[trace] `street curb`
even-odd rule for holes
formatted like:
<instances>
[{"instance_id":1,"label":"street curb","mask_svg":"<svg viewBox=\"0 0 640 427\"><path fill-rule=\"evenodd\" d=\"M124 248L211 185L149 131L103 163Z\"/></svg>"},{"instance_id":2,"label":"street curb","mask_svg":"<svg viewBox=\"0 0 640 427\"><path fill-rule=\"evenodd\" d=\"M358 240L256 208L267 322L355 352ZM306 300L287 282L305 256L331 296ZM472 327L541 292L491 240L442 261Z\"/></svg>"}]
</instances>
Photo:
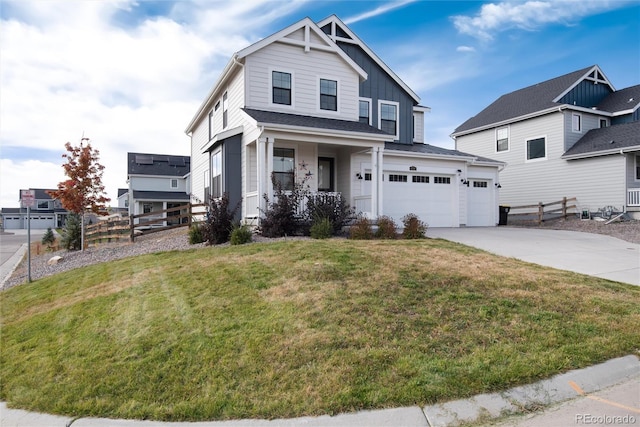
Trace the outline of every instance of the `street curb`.
<instances>
[{"instance_id":1,"label":"street curb","mask_svg":"<svg viewBox=\"0 0 640 427\"><path fill-rule=\"evenodd\" d=\"M1 272L2 275L0 283L0 290L3 289L5 284L9 279L17 268L20 263L24 257L27 251L27 245L25 242L0 268L2 269ZM5 269L5 265L12 266Z\"/></svg>"},{"instance_id":2,"label":"street curb","mask_svg":"<svg viewBox=\"0 0 640 427\"><path fill-rule=\"evenodd\" d=\"M516 413L527 408L551 405L579 397L577 391L570 386L570 381L574 382L586 393L592 393L640 376L640 359L634 355L628 355L586 368L572 371L529 385L516 387L500 393L483 394L467 399L453 401L421 408L416 406L411 407L377 410L370 410L332 416L304 417L291 419L214 421L208 422L168 422L129 420L119 420L103 418L74 418L29 412L24 410L8 409L5 402L0 402L0 425L4 427L141 427L320 427L430 427L457 426L463 423L471 423Z\"/></svg>"}]
</instances>

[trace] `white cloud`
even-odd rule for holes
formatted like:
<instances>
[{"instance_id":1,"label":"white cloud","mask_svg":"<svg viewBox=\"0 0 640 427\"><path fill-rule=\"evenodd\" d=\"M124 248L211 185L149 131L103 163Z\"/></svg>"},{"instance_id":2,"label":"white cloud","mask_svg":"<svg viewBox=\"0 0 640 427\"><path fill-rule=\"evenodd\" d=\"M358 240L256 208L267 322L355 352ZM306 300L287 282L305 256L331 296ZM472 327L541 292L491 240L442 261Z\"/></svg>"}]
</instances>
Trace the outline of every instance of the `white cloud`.
<instances>
[{"instance_id":1,"label":"white cloud","mask_svg":"<svg viewBox=\"0 0 640 427\"><path fill-rule=\"evenodd\" d=\"M475 52L476 49L474 47L466 46L458 46L456 49L457 52Z\"/></svg>"},{"instance_id":2,"label":"white cloud","mask_svg":"<svg viewBox=\"0 0 640 427\"><path fill-rule=\"evenodd\" d=\"M126 152L190 155L189 139L183 132L203 97L217 78L232 53L265 36L264 27L274 19L300 7L300 1L278 2L259 0L236 2L177 2L167 16L150 18L140 15L137 8L146 6L132 1L34 1L3 2L4 18L0 23L0 90L0 140L2 161L0 207L16 207L20 188L55 188L64 177L61 166L63 159L57 164L50 163L52 149L63 154L65 141L78 144L83 132L100 152L100 163L105 166L103 181L112 205L116 204L117 188L126 187ZM4 153L13 153L25 147L30 154L41 152L48 157L26 161L10 158ZM256 36L246 36L248 30L255 29Z\"/></svg>"},{"instance_id":3,"label":"white cloud","mask_svg":"<svg viewBox=\"0 0 640 427\"><path fill-rule=\"evenodd\" d=\"M532 0L524 2L505 2L485 4L475 16L453 16L452 20L456 29L461 33L475 37L482 40L488 41L494 38L495 33L514 28L526 30L534 30L546 24L568 24L583 17L623 5L625 2L612 2L600 0L559 0L537 1Z\"/></svg>"},{"instance_id":4,"label":"white cloud","mask_svg":"<svg viewBox=\"0 0 640 427\"><path fill-rule=\"evenodd\" d=\"M346 18L343 22L348 25L377 16L384 14L390 11L404 6L411 3L415 2L417 0L402 0L388 3L378 7L376 9L354 16Z\"/></svg>"}]
</instances>

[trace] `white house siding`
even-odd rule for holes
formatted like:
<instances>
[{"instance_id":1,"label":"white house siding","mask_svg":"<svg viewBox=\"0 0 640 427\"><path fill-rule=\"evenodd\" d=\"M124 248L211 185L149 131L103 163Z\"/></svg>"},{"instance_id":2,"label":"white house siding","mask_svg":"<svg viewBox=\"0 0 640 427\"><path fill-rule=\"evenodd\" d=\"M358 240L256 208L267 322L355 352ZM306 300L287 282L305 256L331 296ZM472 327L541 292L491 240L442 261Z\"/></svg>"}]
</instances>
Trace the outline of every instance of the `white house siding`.
<instances>
[{"instance_id":1,"label":"white house siding","mask_svg":"<svg viewBox=\"0 0 640 427\"><path fill-rule=\"evenodd\" d=\"M565 139L564 151L565 151L572 147L579 139L583 137L585 133L592 129L600 128L600 120L601 116L572 110L565 110L564 113ZM573 114L580 114L582 118L582 128L581 132L574 132L572 126Z\"/></svg>"},{"instance_id":2,"label":"white house siding","mask_svg":"<svg viewBox=\"0 0 640 427\"><path fill-rule=\"evenodd\" d=\"M137 191L152 191L175 192L187 192L186 180L180 176L173 177L161 176L130 176L130 189L134 189ZM178 179L178 188L172 188L171 186L171 179Z\"/></svg>"},{"instance_id":3,"label":"white house siding","mask_svg":"<svg viewBox=\"0 0 640 427\"><path fill-rule=\"evenodd\" d=\"M305 53L302 47L289 45L281 43L273 43L247 57L245 63L245 71L247 75L247 83L246 106L251 108L314 116L354 120L358 120L359 77L355 70L336 54L313 49ZM271 93L270 78L272 71L279 71L292 73L292 106L271 104ZM319 82L321 78L336 80L338 84L338 112L320 110L319 105ZM300 60L302 52L305 60Z\"/></svg>"}]
</instances>

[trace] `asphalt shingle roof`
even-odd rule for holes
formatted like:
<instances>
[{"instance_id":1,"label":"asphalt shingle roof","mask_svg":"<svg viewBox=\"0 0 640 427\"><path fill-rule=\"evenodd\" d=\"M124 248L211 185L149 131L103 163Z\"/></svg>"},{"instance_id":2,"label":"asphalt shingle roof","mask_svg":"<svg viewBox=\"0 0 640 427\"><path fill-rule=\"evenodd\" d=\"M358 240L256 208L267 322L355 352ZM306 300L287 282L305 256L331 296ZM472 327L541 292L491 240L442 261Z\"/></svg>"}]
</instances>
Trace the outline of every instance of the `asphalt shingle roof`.
<instances>
[{"instance_id":1,"label":"asphalt shingle roof","mask_svg":"<svg viewBox=\"0 0 640 427\"><path fill-rule=\"evenodd\" d=\"M387 135L387 133L367 124L355 121L326 118L284 113L259 110L247 108L241 109L259 123L265 123L321 129L326 129L350 132L368 133L380 135Z\"/></svg>"},{"instance_id":2,"label":"asphalt shingle roof","mask_svg":"<svg viewBox=\"0 0 640 427\"><path fill-rule=\"evenodd\" d=\"M613 113L626 110L633 109L640 104L640 85L636 85L616 91L608 96L596 107L597 109Z\"/></svg>"},{"instance_id":3,"label":"asphalt shingle roof","mask_svg":"<svg viewBox=\"0 0 640 427\"><path fill-rule=\"evenodd\" d=\"M461 132L523 116L560 105L552 101L556 98L594 67L590 66L580 70L561 76L503 95L475 116L469 119L455 129L454 133Z\"/></svg>"},{"instance_id":4,"label":"asphalt shingle roof","mask_svg":"<svg viewBox=\"0 0 640 427\"><path fill-rule=\"evenodd\" d=\"M591 154L596 155L600 152L606 152L633 147L637 147L640 152L640 121L639 121L602 128L594 129L587 132L575 145L565 152L563 156L587 155Z\"/></svg>"},{"instance_id":5,"label":"asphalt shingle roof","mask_svg":"<svg viewBox=\"0 0 640 427\"><path fill-rule=\"evenodd\" d=\"M128 153L128 175L147 175L170 176L182 177L190 172L190 156L181 156L141 153Z\"/></svg>"},{"instance_id":6,"label":"asphalt shingle roof","mask_svg":"<svg viewBox=\"0 0 640 427\"><path fill-rule=\"evenodd\" d=\"M412 145L395 143L385 142L385 150L398 151L404 151L414 153L442 155L461 157L474 158L482 161L489 162L502 163L495 160L470 154L456 150L452 150L428 144L414 144Z\"/></svg>"}]
</instances>

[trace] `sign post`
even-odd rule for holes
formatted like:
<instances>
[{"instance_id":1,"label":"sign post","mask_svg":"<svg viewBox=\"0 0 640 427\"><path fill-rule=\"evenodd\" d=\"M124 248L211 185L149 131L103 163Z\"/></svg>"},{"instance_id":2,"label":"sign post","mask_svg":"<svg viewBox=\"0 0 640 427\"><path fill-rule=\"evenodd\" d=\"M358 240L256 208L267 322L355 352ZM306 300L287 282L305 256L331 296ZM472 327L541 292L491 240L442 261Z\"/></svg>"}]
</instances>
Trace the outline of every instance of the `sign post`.
<instances>
[{"instance_id":1,"label":"sign post","mask_svg":"<svg viewBox=\"0 0 640 427\"><path fill-rule=\"evenodd\" d=\"M28 282L31 283L31 231L30 212L31 208L35 203L35 190L21 190L21 200L22 206L27 208L27 238L28 260Z\"/></svg>"}]
</instances>

